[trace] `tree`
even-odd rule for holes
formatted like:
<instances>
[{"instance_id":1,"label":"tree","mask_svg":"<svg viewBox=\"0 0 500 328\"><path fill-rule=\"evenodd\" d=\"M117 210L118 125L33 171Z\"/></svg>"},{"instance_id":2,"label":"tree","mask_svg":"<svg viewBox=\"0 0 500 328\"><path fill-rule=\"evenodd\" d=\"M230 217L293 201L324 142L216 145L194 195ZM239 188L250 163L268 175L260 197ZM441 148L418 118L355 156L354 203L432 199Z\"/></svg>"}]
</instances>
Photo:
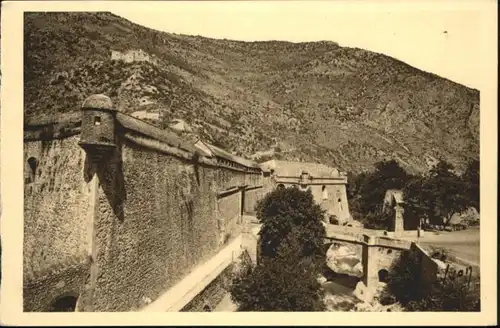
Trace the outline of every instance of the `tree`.
<instances>
[{"instance_id":1,"label":"tree","mask_svg":"<svg viewBox=\"0 0 500 328\"><path fill-rule=\"evenodd\" d=\"M278 248L288 235L293 231L301 246L300 253L302 257L313 257L320 261L325 260L325 255L323 249L324 238L326 233L322 222L325 213L318 204L315 203L311 191L304 192L297 188L279 188L267 194L263 199L259 201L256 207L258 220L263 224L259 233L261 240L261 257L276 257Z\"/></svg>"},{"instance_id":2,"label":"tree","mask_svg":"<svg viewBox=\"0 0 500 328\"><path fill-rule=\"evenodd\" d=\"M361 209L361 195L360 190L366 180L369 173L365 172L362 172L358 174L353 174L352 172L348 172L347 177L348 181L347 188L347 195L349 202L350 211L353 217L358 218L364 216Z\"/></svg>"},{"instance_id":3,"label":"tree","mask_svg":"<svg viewBox=\"0 0 500 328\"><path fill-rule=\"evenodd\" d=\"M425 177L415 176L410 179L403 189L403 193L405 198L405 218L414 219L430 218L430 210L432 207L432 197L427 196L432 193L427 189L429 186Z\"/></svg>"},{"instance_id":4,"label":"tree","mask_svg":"<svg viewBox=\"0 0 500 328\"><path fill-rule=\"evenodd\" d=\"M448 225L452 217L455 213L459 213L466 209L468 204L467 198L465 193L466 189L466 185L461 178L454 173L452 165L443 160L430 170L430 176L423 182L422 203L426 205L427 216L433 221L440 224Z\"/></svg>"},{"instance_id":5,"label":"tree","mask_svg":"<svg viewBox=\"0 0 500 328\"><path fill-rule=\"evenodd\" d=\"M311 267L315 265L310 257L301 257L298 252L301 247L299 239L291 233L280 246L275 258L263 258L255 268L249 270L243 277L234 279L231 289L231 296L233 301L240 305L238 311L325 311L323 300L323 291Z\"/></svg>"},{"instance_id":6,"label":"tree","mask_svg":"<svg viewBox=\"0 0 500 328\"><path fill-rule=\"evenodd\" d=\"M386 211L384 212L380 209L378 207L376 212L370 212L364 216L364 227L368 229L386 230L390 228L394 213Z\"/></svg>"},{"instance_id":7,"label":"tree","mask_svg":"<svg viewBox=\"0 0 500 328\"><path fill-rule=\"evenodd\" d=\"M445 161L439 161L429 172L428 176L411 178L403 190L406 201L406 208L405 213L408 217L415 216L422 218L424 217L429 219L431 223L439 225L448 225L451 219L455 213L459 213L466 209L471 203L468 193L470 187L465 181L469 180L474 182L474 170L472 164L468 174L471 178L460 177L453 172L454 167ZM480 198L477 193L477 200Z\"/></svg>"},{"instance_id":8,"label":"tree","mask_svg":"<svg viewBox=\"0 0 500 328\"><path fill-rule=\"evenodd\" d=\"M383 161L375 163L375 171L369 173L364 176L359 187L359 208L363 215L373 212L378 213L380 211L385 194L389 189L402 189L410 178L410 175L401 167L397 161L393 160Z\"/></svg>"},{"instance_id":9,"label":"tree","mask_svg":"<svg viewBox=\"0 0 500 328\"><path fill-rule=\"evenodd\" d=\"M323 249L324 238L326 233L322 221L324 212L314 201L310 191L304 192L296 188L278 188L265 196L256 206L257 217L262 224L260 233L261 243L261 250L258 264L255 268L251 268L240 277L234 278L231 290L231 297L239 306L239 311L324 311L323 291L317 277L325 262L325 253Z\"/></svg>"},{"instance_id":10,"label":"tree","mask_svg":"<svg viewBox=\"0 0 500 328\"><path fill-rule=\"evenodd\" d=\"M479 160L474 159L468 163L466 170L462 176L462 180L466 185L466 194L469 201L470 206L475 207L479 213L480 209L480 164Z\"/></svg>"},{"instance_id":11,"label":"tree","mask_svg":"<svg viewBox=\"0 0 500 328\"><path fill-rule=\"evenodd\" d=\"M383 200L388 189L402 189L413 177L402 168L397 161L393 160L388 161L381 161L374 164L375 170L371 172L363 172L357 175L349 174L348 178L349 184L347 189L350 205L350 212L364 222L365 227L375 229L388 229L392 218L388 217L387 213L383 213Z\"/></svg>"}]
</instances>

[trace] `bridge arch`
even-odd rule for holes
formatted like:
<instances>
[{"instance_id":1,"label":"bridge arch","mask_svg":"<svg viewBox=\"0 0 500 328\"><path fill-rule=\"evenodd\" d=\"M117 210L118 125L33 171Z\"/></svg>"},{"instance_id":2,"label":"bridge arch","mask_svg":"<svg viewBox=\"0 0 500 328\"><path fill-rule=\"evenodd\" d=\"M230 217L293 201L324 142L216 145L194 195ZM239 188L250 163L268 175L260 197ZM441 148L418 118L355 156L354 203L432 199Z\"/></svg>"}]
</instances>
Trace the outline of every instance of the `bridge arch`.
<instances>
[{"instance_id":1,"label":"bridge arch","mask_svg":"<svg viewBox=\"0 0 500 328\"><path fill-rule=\"evenodd\" d=\"M332 245L339 244L354 244L361 245L361 261L363 268L363 281L366 287L375 286L380 282L387 282L388 276L394 262L401 256L402 252L407 251L411 247L411 242L381 237L370 236L368 235L359 236L344 235L340 233L330 232L324 241L325 253Z\"/></svg>"},{"instance_id":2,"label":"bridge arch","mask_svg":"<svg viewBox=\"0 0 500 328\"><path fill-rule=\"evenodd\" d=\"M48 312L75 312L76 310L77 305L79 296L77 293L69 292L70 293L66 293L59 296L50 304Z\"/></svg>"},{"instance_id":3,"label":"bridge arch","mask_svg":"<svg viewBox=\"0 0 500 328\"><path fill-rule=\"evenodd\" d=\"M388 270L384 269L382 269L378 271L378 276L379 282L387 282L389 273Z\"/></svg>"}]
</instances>

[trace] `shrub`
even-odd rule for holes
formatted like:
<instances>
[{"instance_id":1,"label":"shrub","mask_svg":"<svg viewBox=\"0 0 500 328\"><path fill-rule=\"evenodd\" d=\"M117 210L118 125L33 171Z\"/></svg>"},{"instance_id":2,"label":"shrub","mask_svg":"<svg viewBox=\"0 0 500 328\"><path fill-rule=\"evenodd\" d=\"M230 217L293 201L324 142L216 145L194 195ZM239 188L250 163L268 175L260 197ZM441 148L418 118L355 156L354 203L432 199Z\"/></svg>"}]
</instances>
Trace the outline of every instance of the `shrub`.
<instances>
[{"instance_id":1,"label":"shrub","mask_svg":"<svg viewBox=\"0 0 500 328\"><path fill-rule=\"evenodd\" d=\"M399 302L408 311L480 311L480 305L479 288L469 288L478 285L478 281L473 281L471 285L462 280L437 280L430 286L424 288L421 279L421 272L420 259L414 252L405 252L398 261L394 264L389 276L387 287L380 300L386 303L390 303Z\"/></svg>"},{"instance_id":2,"label":"shrub","mask_svg":"<svg viewBox=\"0 0 500 328\"><path fill-rule=\"evenodd\" d=\"M435 312L439 311L448 312L452 311L467 312L471 312L480 311L480 302L479 289L473 289L465 283L459 281L455 281L447 279L445 282L441 281L436 282L426 294L420 299L409 302L405 308L409 311L430 311Z\"/></svg>"},{"instance_id":3,"label":"shrub","mask_svg":"<svg viewBox=\"0 0 500 328\"><path fill-rule=\"evenodd\" d=\"M394 263L389 273L387 284L387 293L394 296L394 298L404 306L411 301L418 300L422 295L422 290L420 287L420 259L412 252L407 251L402 253L400 259Z\"/></svg>"},{"instance_id":4,"label":"shrub","mask_svg":"<svg viewBox=\"0 0 500 328\"><path fill-rule=\"evenodd\" d=\"M444 262L448 261L452 261L453 262L456 260L454 256L452 256L448 250L443 248L436 247L432 247L430 254L430 257Z\"/></svg>"}]
</instances>

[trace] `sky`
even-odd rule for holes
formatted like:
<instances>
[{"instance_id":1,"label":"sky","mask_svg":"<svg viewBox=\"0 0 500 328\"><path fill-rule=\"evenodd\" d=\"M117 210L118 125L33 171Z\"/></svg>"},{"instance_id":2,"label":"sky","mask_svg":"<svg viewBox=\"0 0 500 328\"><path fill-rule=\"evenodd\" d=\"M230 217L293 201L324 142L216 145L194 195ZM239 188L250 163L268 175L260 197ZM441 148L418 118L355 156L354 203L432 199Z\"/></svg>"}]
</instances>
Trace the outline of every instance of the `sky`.
<instances>
[{"instance_id":1,"label":"sky","mask_svg":"<svg viewBox=\"0 0 500 328\"><path fill-rule=\"evenodd\" d=\"M338 42L342 46L357 47L385 54L403 61L415 67L441 76L473 88L480 89L482 72L481 43L485 41L481 34L485 27L478 4L485 1L476 0L473 7L469 2L455 0L453 5L421 2L413 5L390 0L390 6L372 1L353 1L348 3L337 1L315 1L306 3L301 1L278 1L266 2L256 1L186 2L162 2L150 7L121 3L120 7L110 11L138 24L166 32L246 41L265 40L282 40L295 42L327 40Z\"/></svg>"}]
</instances>

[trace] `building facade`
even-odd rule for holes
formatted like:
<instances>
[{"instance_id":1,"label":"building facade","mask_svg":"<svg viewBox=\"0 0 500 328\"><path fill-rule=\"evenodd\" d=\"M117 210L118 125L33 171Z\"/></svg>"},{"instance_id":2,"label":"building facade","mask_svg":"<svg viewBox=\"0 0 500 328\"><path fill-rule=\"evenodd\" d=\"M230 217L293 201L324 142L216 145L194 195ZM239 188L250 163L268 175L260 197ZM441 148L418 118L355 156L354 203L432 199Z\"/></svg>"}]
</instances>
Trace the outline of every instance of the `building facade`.
<instances>
[{"instance_id":1,"label":"building facade","mask_svg":"<svg viewBox=\"0 0 500 328\"><path fill-rule=\"evenodd\" d=\"M326 221L335 220L340 224L346 223L351 220L348 203L346 187L347 183L347 175L334 168L329 167L322 164L273 160L259 164L264 172L264 177L269 176L272 188L283 187L297 187L304 191L310 190L316 203L320 205L326 212Z\"/></svg>"}]
</instances>

